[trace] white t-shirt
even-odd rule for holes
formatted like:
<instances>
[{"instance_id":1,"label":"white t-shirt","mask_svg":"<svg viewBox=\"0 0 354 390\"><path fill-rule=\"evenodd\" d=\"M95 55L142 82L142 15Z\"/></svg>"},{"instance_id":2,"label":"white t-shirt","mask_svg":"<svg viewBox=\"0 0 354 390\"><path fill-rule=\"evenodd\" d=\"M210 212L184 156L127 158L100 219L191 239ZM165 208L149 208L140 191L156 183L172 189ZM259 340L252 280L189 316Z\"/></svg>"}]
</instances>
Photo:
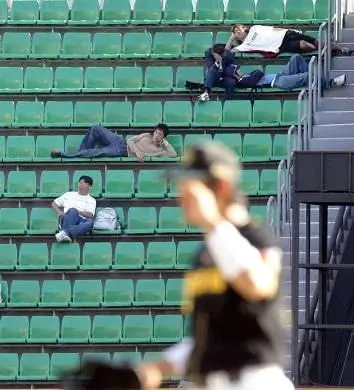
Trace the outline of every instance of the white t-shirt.
<instances>
[{"instance_id":1,"label":"white t-shirt","mask_svg":"<svg viewBox=\"0 0 354 390\"><path fill-rule=\"evenodd\" d=\"M95 215L96 204L96 200L92 196L88 195L81 195L77 192L71 191L73 192L67 192L62 195L54 200L57 205L64 208L64 214L71 208L75 208L80 212L89 212Z\"/></svg>"}]
</instances>

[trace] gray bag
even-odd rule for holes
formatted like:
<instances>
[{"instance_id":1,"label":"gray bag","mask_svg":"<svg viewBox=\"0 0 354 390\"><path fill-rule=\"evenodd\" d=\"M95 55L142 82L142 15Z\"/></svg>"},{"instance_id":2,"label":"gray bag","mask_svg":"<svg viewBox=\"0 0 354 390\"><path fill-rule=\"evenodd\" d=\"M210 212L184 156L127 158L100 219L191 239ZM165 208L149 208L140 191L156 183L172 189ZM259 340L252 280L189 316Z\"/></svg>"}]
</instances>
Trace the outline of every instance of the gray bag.
<instances>
[{"instance_id":1,"label":"gray bag","mask_svg":"<svg viewBox=\"0 0 354 390\"><path fill-rule=\"evenodd\" d=\"M118 220L116 212L113 208L104 208L98 212L95 218L94 223L93 229L96 230L116 230Z\"/></svg>"}]
</instances>

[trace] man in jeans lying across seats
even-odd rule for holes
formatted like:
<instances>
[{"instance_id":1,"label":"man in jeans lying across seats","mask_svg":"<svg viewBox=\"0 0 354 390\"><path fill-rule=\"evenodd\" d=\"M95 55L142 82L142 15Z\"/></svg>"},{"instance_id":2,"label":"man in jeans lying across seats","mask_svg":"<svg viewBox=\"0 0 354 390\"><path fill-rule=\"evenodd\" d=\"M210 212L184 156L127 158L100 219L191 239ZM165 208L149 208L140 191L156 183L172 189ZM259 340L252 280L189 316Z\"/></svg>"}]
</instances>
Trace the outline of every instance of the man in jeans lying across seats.
<instances>
[{"instance_id":1,"label":"man in jeans lying across seats","mask_svg":"<svg viewBox=\"0 0 354 390\"><path fill-rule=\"evenodd\" d=\"M59 226L61 230L54 236L58 242L71 242L73 238L84 235L92 230L94 222L94 218L96 207L96 200L88 194L93 184L93 179L89 176L80 176L78 184L78 191L73 191L67 192L55 199L52 203L52 206L61 220Z\"/></svg>"},{"instance_id":2,"label":"man in jeans lying across seats","mask_svg":"<svg viewBox=\"0 0 354 390\"><path fill-rule=\"evenodd\" d=\"M110 157L136 157L139 161L143 161L145 157L176 157L177 154L172 145L168 142L166 138L170 130L167 125L160 123L155 128L153 133L144 133L131 137L126 141L122 135L113 132L101 126L96 125L89 128L81 143L78 151L72 153L55 150L51 152L51 157L72 158L80 157L87 158Z\"/></svg>"}]
</instances>

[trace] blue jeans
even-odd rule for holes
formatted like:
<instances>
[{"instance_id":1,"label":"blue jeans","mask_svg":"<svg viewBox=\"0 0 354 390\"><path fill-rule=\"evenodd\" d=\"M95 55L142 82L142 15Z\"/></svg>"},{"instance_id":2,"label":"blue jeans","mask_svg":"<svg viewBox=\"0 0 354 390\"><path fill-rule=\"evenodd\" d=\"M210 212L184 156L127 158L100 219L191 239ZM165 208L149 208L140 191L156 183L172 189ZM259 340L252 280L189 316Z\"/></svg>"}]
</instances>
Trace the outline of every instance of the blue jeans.
<instances>
[{"instance_id":1,"label":"blue jeans","mask_svg":"<svg viewBox=\"0 0 354 390\"><path fill-rule=\"evenodd\" d=\"M78 151L73 153L65 152L61 152L61 157L71 158L80 157L92 158L99 157L110 157L127 156L127 147L126 142L122 135L115 134L111 131L101 126L95 125L88 130L81 143Z\"/></svg>"},{"instance_id":2,"label":"blue jeans","mask_svg":"<svg viewBox=\"0 0 354 390\"><path fill-rule=\"evenodd\" d=\"M94 223L93 219L87 219L80 216L78 210L74 208L70 208L62 217L60 223L61 228L66 234L72 238L74 238L78 236L82 236L91 231Z\"/></svg>"}]
</instances>

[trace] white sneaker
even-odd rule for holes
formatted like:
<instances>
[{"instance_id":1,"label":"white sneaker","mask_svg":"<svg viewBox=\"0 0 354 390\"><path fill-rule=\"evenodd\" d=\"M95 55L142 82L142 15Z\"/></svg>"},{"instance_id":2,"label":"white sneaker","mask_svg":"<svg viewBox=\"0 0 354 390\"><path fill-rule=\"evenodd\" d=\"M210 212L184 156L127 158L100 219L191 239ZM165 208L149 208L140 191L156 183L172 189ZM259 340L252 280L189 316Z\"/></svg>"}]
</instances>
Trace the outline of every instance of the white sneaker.
<instances>
[{"instance_id":1,"label":"white sneaker","mask_svg":"<svg viewBox=\"0 0 354 390\"><path fill-rule=\"evenodd\" d=\"M63 231L58 232L55 236L55 237L58 243L59 242L72 242L71 238L65 233L65 231L61 230Z\"/></svg>"},{"instance_id":2,"label":"white sneaker","mask_svg":"<svg viewBox=\"0 0 354 390\"><path fill-rule=\"evenodd\" d=\"M209 96L208 92L206 92L202 93L202 94L198 96L198 101L202 102L209 101Z\"/></svg>"},{"instance_id":3,"label":"white sneaker","mask_svg":"<svg viewBox=\"0 0 354 390\"><path fill-rule=\"evenodd\" d=\"M344 74L342 75L337 77L333 79L333 85L337 87L343 87L346 83L346 75Z\"/></svg>"}]
</instances>

